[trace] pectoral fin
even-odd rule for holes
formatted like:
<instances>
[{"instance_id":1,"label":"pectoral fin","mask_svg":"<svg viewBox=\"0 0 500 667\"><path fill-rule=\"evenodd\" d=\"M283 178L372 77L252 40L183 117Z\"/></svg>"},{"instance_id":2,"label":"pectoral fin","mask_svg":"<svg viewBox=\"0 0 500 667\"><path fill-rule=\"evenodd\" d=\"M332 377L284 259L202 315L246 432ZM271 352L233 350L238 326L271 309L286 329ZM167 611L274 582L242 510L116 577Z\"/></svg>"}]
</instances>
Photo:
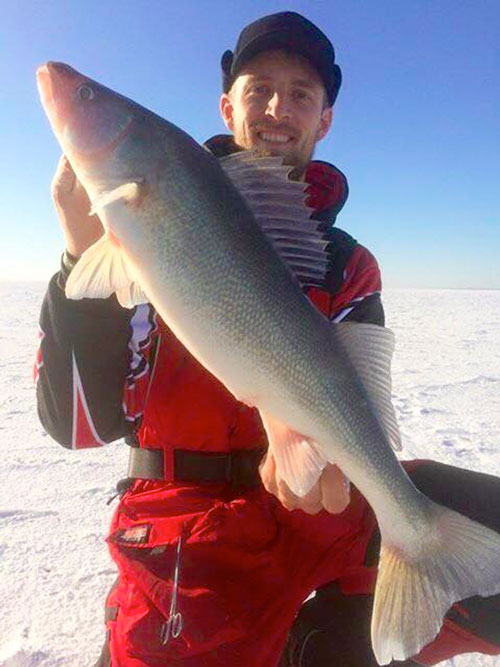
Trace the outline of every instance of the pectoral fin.
<instances>
[{"instance_id":1,"label":"pectoral fin","mask_svg":"<svg viewBox=\"0 0 500 667\"><path fill-rule=\"evenodd\" d=\"M99 212L117 201L130 205L139 202L142 196L143 184L136 182L130 182L121 185L110 191L102 193L93 200L90 215L99 214Z\"/></svg>"},{"instance_id":2,"label":"pectoral fin","mask_svg":"<svg viewBox=\"0 0 500 667\"><path fill-rule=\"evenodd\" d=\"M148 298L137 284L134 270L119 244L110 233L106 233L102 238L85 251L69 275L65 291L68 298L78 300L84 298L106 298L115 292L120 303L125 307L131 308L136 305L148 302Z\"/></svg>"}]
</instances>

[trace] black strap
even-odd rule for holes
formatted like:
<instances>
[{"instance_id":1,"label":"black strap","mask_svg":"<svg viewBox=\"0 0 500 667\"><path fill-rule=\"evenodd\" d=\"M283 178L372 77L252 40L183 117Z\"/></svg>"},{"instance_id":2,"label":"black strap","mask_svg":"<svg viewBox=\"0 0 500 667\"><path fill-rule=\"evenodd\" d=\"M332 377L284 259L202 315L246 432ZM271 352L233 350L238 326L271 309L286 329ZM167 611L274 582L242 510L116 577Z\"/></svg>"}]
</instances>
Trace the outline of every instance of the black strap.
<instances>
[{"instance_id":1,"label":"black strap","mask_svg":"<svg viewBox=\"0 0 500 667\"><path fill-rule=\"evenodd\" d=\"M144 449L137 447L130 447L129 463L127 477L129 478L152 479L164 479L164 462L162 450Z\"/></svg>"},{"instance_id":2,"label":"black strap","mask_svg":"<svg viewBox=\"0 0 500 667\"><path fill-rule=\"evenodd\" d=\"M259 465L265 452L263 448L258 449L235 451L227 453L198 452L178 449L174 450L174 477L175 481L218 483L225 483L236 486L256 486L260 484ZM144 449L131 447L128 474L128 478L157 479L164 479L164 467L163 450Z\"/></svg>"},{"instance_id":3,"label":"black strap","mask_svg":"<svg viewBox=\"0 0 500 667\"><path fill-rule=\"evenodd\" d=\"M79 258L73 255L66 250L61 257L61 261L60 270L58 275L57 282L58 286L63 290L64 290L68 278L71 272L78 261Z\"/></svg>"}]
</instances>

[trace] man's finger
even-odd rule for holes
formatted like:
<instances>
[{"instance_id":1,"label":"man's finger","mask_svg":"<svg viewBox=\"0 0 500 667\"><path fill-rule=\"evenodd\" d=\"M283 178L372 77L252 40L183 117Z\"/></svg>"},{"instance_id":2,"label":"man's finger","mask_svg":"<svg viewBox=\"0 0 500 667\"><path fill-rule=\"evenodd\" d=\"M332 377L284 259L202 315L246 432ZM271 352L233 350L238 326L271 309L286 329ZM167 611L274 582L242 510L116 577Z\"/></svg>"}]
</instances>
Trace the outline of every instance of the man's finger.
<instances>
[{"instance_id":1,"label":"man's finger","mask_svg":"<svg viewBox=\"0 0 500 667\"><path fill-rule=\"evenodd\" d=\"M265 489L277 498L285 508L291 511L300 507L299 498L293 494L286 483L277 475L276 464L274 457L269 450L259 466L259 472Z\"/></svg>"},{"instance_id":2,"label":"man's finger","mask_svg":"<svg viewBox=\"0 0 500 667\"><path fill-rule=\"evenodd\" d=\"M307 494L300 498L300 509L309 514L315 514L322 510L323 506L321 489L319 481L318 481Z\"/></svg>"},{"instance_id":3,"label":"man's finger","mask_svg":"<svg viewBox=\"0 0 500 667\"><path fill-rule=\"evenodd\" d=\"M58 163L52 183L52 189L54 196L56 196L61 193L68 194L72 192L76 183L76 176L66 156L63 153Z\"/></svg>"},{"instance_id":4,"label":"man's finger","mask_svg":"<svg viewBox=\"0 0 500 667\"><path fill-rule=\"evenodd\" d=\"M278 477L274 456L268 451L259 466L259 472L265 489L270 493L278 498L283 506L289 510L300 509L309 514L317 514L322 508L321 490L318 482L304 497L299 497L292 492L284 480Z\"/></svg>"},{"instance_id":5,"label":"man's finger","mask_svg":"<svg viewBox=\"0 0 500 667\"><path fill-rule=\"evenodd\" d=\"M320 488L318 483L304 496L299 496L294 493L282 479L279 479L278 486L278 498L285 508L291 511L294 510L299 509L309 514L315 514L323 509Z\"/></svg>"},{"instance_id":6,"label":"man's finger","mask_svg":"<svg viewBox=\"0 0 500 667\"><path fill-rule=\"evenodd\" d=\"M259 471L265 490L276 496L278 495L278 489L276 481L276 468L274 458L268 451L259 466Z\"/></svg>"},{"instance_id":7,"label":"man's finger","mask_svg":"<svg viewBox=\"0 0 500 667\"><path fill-rule=\"evenodd\" d=\"M291 491L286 483L282 479L278 479L278 497L283 506L290 511L296 509L300 507L300 499Z\"/></svg>"},{"instance_id":8,"label":"man's finger","mask_svg":"<svg viewBox=\"0 0 500 667\"><path fill-rule=\"evenodd\" d=\"M320 479L320 483L322 499L322 503L325 509L329 512L335 514L339 513L346 509L350 501L350 486L349 482L340 469L336 465L329 464L324 470Z\"/></svg>"}]
</instances>

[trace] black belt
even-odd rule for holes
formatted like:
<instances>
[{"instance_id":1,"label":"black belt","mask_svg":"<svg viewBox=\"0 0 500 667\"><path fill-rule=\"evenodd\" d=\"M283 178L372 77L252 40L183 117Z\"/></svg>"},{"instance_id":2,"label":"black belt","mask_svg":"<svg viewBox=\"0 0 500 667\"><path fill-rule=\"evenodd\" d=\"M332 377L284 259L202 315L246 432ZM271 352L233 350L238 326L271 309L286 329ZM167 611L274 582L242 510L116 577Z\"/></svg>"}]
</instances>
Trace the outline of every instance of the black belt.
<instances>
[{"instance_id":1,"label":"black belt","mask_svg":"<svg viewBox=\"0 0 500 667\"><path fill-rule=\"evenodd\" d=\"M258 449L234 451L227 454L207 452L198 452L178 449L174 450L174 481L225 483L236 486L256 486L260 484L259 465L265 452L264 448ZM157 479L164 479L164 457L163 450L131 447L130 452L128 478Z\"/></svg>"}]
</instances>

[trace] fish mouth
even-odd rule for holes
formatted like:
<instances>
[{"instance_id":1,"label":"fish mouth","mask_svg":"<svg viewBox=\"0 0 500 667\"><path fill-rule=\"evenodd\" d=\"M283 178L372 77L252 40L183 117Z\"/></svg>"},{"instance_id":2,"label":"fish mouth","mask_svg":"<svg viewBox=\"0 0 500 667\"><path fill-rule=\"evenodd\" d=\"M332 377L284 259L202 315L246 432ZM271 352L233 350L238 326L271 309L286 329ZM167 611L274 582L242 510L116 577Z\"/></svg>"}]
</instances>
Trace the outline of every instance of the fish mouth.
<instances>
[{"instance_id":1,"label":"fish mouth","mask_svg":"<svg viewBox=\"0 0 500 667\"><path fill-rule=\"evenodd\" d=\"M84 77L70 66L60 62L49 61L38 68L36 73L38 88L43 102L53 102L57 94L58 97L71 92L80 81L85 81Z\"/></svg>"},{"instance_id":2,"label":"fish mouth","mask_svg":"<svg viewBox=\"0 0 500 667\"><path fill-rule=\"evenodd\" d=\"M94 98L96 91L106 92L105 88L65 63L49 61L37 69L36 76L42 104L61 146L74 166L74 161L99 158L111 152L131 131L135 115L128 113L123 113L116 118L105 98L95 107L93 102L86 108L86 102ZM97 141L93 141L92 127L98 127ZM86 96L82 97L82 91Z\"/></svg>"},{"instance_id":3,"label":"fish mouth","mask_svg":"<svg viewBox=\"0 0 500 667\"><path fill-rule=\"evenodd\" d=\"M54 127L58 132L62 129L71 109L71 105L72 93L77 85L86 80L81 74L65 63L50 61L38 68L36 73L38 90L41 98L42 104Z\"/></svg>"}]
</instances>

